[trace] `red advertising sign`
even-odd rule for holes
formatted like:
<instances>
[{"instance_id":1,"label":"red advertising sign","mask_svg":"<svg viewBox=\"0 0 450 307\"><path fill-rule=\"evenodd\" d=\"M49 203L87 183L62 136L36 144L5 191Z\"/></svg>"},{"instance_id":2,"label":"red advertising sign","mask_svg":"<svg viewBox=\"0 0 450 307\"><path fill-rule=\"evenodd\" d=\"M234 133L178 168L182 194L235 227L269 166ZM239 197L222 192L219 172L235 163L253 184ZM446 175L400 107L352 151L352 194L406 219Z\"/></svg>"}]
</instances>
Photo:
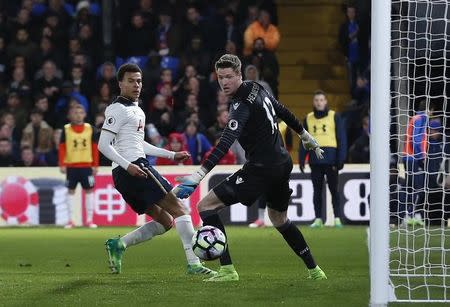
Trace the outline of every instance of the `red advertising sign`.
<instances>
[{"instance_id":1,"label":"red advertising sign","mask_svg":"<svg viewBox=\"0 0 450 307\"><path fill-rule=\"evenodd\" d=\"M93 222L99 226L135 226L138 221L138 215L126 203L119 192L115 189L111 175L98 175L95 177L94 198L94 211ZM194 226L198 226L200 223L200 219L197 208L197 204L200 199L200 185L188 200L182 200L183 204L190 209L190 212ZM82 216L83 224L86 224L85 195L83 190L82 197ZM172 174L163 176L174 186L176 185L175 178L185 174ZM147 216L146 220L151 220L151 218Z\"/></svg>"}]
</instances>

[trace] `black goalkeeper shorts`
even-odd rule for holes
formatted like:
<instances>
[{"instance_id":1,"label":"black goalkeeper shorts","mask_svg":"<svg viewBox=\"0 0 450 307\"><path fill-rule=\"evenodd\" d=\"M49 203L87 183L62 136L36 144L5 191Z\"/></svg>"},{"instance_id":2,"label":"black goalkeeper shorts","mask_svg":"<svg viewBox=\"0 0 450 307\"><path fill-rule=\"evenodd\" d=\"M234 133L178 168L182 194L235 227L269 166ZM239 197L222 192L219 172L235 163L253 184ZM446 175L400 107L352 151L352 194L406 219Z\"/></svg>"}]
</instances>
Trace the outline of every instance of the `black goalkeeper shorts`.
<instances>
[{"instance_id":1,"label":"black goalkeeper shorts","mask_svg":"<svg viewBox=\"0 0 450 307\"><path fill-rule=\"evenodd\" d=\"M289 186L290 175L293 167L292 161L289 158L289 161L276 167L257 167L246 164L244 167L228 177L212 189L217 196L225 205L229 206L239 202L246 206L251 206L260 196L265 195L268 207L277 211L282 212L286 211L288 207L290 197L293 191Z\"/></svg>"}]
</instances>

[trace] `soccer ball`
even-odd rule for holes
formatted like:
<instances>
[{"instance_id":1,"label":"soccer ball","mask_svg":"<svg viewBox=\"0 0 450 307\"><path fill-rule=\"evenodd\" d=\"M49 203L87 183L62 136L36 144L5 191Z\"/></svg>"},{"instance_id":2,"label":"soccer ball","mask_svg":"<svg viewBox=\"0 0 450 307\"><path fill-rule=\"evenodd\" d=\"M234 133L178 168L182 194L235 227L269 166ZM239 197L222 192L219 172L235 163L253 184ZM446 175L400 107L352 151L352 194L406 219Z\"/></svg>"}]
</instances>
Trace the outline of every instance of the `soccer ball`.
<instances>
[{"instance_id":1,"label":"soccer ball","mask_svg":"<svg viewBox=\"0 0 450 307\"><path fill-rule=\"evenodd\" d=\"M203 260L213 260L218 258L221 256L227 245L225 236L221 230L215 227L206 225L202 227L197 230L192 239L192 247L194 254Z\"/></svg>"}]
</instances>

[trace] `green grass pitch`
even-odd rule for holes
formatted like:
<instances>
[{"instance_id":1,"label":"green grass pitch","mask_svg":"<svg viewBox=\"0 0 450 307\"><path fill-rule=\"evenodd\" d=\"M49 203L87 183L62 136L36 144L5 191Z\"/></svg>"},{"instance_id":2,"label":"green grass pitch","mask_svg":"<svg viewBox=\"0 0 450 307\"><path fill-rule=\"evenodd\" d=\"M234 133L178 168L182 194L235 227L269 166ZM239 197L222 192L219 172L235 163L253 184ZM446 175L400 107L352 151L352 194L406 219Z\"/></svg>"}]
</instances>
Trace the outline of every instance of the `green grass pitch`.
<instances>
[{"instance_id":1,"label":"green grass pitch","mask_svg":"<svg viewBox=\"0 0 450 307\"><path fill-rule=\"evenodd\" d=\"M301 227L317 261L329 277L328 281L308 281L306 269L274 228L250 229L243 227L227 227L232 258L242 280L234 283L204 283L201 278L185 275L185 260L181 243L174 230L152 240L128 249L123 260L123 274L113 275L109 273L104 243L107 238L126 233L130 228L75 229L67 230L58 228L0 229L0 306L93 306L97 305L124 306L312 306L367 306L369 299L369 277L366 227L346 227L342 229L329 228L316 230ZM209 262L210 267L217 268L218 262Z\"/></svg>"}]
</instances>

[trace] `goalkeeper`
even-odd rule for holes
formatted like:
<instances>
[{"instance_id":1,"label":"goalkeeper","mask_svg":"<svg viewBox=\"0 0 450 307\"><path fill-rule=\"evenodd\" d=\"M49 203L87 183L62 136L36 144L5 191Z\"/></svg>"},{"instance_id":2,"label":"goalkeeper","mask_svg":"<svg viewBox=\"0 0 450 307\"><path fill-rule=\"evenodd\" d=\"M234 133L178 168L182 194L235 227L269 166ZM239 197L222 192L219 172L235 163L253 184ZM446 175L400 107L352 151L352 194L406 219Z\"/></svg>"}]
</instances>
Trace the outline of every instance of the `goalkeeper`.
<instances>
[{"instance_id":1,"label":"goalkeeper","mask_svg":"<svg viewBox=\"0 0 450 307\"><path fill-rule=\"evenodd\" d=\"M321 149L315 140L303 127L297 118L287 109L274 98L258 83L251 81L242 81L241 68L241 62L237 56L225 54L214 64L220 87L230 99L230 110L228 124L221 136L218 143L209 156L203 163L199 170L189 176L178 178L180 184L173 190L179 198L186 198L190 196L203 178L215 166L228 150L233 143L237 139L246 152L247 161L242 168L220 183L203 198L198 205L200 215L205 225L211 225L220 229L225 233L224 226L218 215L218 210L239 202L247 206L251 205L261 196L265 196L267 200L268 214L271 221L292 249L304 262L309 270L309 277L316 280L326 279L326 275L316 263L306 242L301 232L287 217L287 208L292 191L289 187L289 180L293 165L289 154L284 147L278 128L277 119L279 117L300 136L306 149L313 150L319 159L323 158ZM220 270L218 275L205 280L215 282L240 280L232 262L228 247L220 257Z\"/></svg>"}]
</instances>

